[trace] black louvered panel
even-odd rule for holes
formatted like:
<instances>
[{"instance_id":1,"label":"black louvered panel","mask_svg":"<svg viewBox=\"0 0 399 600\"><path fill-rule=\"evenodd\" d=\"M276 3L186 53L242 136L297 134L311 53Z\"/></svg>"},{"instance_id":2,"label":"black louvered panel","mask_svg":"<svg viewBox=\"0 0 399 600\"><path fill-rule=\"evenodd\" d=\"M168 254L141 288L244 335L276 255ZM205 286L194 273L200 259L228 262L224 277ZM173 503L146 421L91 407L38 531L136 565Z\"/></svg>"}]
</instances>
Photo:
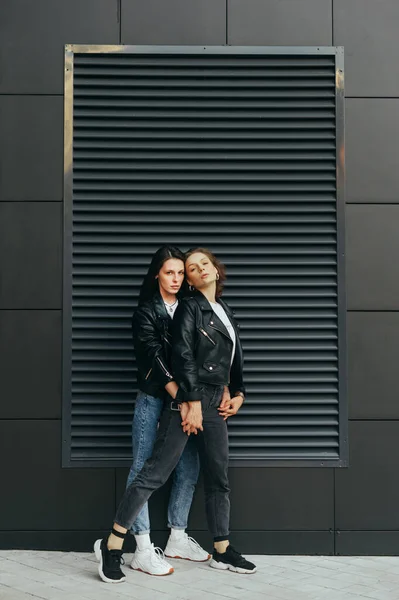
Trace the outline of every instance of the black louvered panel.
<instances>
[{"instance_id":1,"label":"black louvered panel","mask_svg":"<svg viewBox=\"0 0 399 600\"><path fill-rule=\"evenodd\" d=\"M136 390L130 324L139 286L153 252L163 243L173 243L184 249L198 245L209 246L227 265L228 283L224 297L237 312L245 354L246 402L239 415L230 421L230 443L232 459L335 459L339 453L336 164L336 92L334 55L244 55L236 54L76 54L74 58L72 328L72 459L111 460L131 458L131 420Z\"/></svg>"}]
</instances>

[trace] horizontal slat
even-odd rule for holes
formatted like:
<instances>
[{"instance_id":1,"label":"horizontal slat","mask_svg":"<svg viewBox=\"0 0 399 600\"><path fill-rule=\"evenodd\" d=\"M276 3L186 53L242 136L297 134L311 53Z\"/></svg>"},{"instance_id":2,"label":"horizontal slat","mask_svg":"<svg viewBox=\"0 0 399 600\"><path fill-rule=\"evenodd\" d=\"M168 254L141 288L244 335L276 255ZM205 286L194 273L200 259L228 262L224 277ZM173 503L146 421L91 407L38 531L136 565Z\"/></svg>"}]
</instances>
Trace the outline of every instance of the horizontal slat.
<instances>
[{"instance_id":1,"label":"horizontal slat","mask_svg":"<svg viewBox=\"0 0 399 600\"><path fill-rule=\"evenodd\" d=\"M162 53L124 54L98 54L94 56L86 54L75 54L75 65L77 69L84 65L89 65L93 69L100 68L104 66L121 67L140 66L147 67L160 65L164 68L168 69L181 68L182 66L215 68L224 67L245 68L271 66L276 66L280 68L289 67L322 67L335 65L335 60L333 56L314 55L310 57L294 54L269 55L253 52L251 56L242 54L238 48L234 54L221 56L215 54L207 55L187 54L186 48L182 48L181 52L177 52L172 55Z\"/></svg>"},{"instance_id":2,"label":"horizontal slat","mask_svg":"<svg viewBox=\"0 0 399 600\"><path fill-rule=\"evenodd\" d=\"M151 88L142 86L130 89L121 82L121 86L117 88L95 87L84 87L78 86L74 88L74 98L84 97L87 98L93 97L97 98L116 98L121 99L132 98L136 99L141 98L145 98L149 100L163 98L166 96L164 86L160 85ZM271 85L267 91L267 95L269 98L286 100L294 97L298 99L310 99L324 100L328 98L334 99L335 95L335 90L331 85L326 85L322 88L315 83L312 87L307 86L303 88L290 86L280 87ZM202 98L212 100L218 99L223 100L226 96L226 92L232 93L231 89L226 90L225 85L219 89L202 89L198 88L186 89L182 85L168 89L167 97L171 99L177 98L179 99L184 98L195 99ZM234 90L234 95L236 99L241 99L250 100L264 98L266 89L247 89L247 85L243 83L243 86Z\"/></svg>"},{"instance_id":3,"label":"horizontal slat","mask_svg":"<svg viewBox=\"0 0 399 600\"><path fill-rule=\"evenodd\" d=\"M181 150L200 151L223 152L229 155L233 152L248 150L253 153L257 152L294 151L301 152L310 150L317 151L330 151L335 150L335 140L332 136L327 139L314 139L310 142L305 139L292 138L288 141L279 139L258 141L254 139L249 142L240 140L236 140L232 143L227 140L220 142L216 140L206 141L202 139L195 142L189 139L176 141L172 139L159 139L155 141L150 139L128 140L123 139L103 141L100 137L92 140L74 139L74 151L85 149L104 152L110 151L112 160L115 150L121 152L132 150L147 152L159 151L164 153L172 151Z\"/></svg>"},{"instance_id":4,"label":"horizontal slat","mask_svg":"<svg viewBox=\"0 0 399 600\"><path fill-rule=\"evenodd\" d=\"M98 67L94 69L90 66L77 66L74 73L76 86L83 84L94 78L100 83L115 78L118 84L125 76L134 81L142 78L152 80L160 79L168 84L171 79L180 78L187 82L193 79L206 79L208 84L214 78L240 79L254 79L258 81L261 76L280 79L286 78L290 81L297 79L318 78L324 78L331 84L331 79L334 74L334 63L322 69L308 67L304 68L297 65L293 68L282 69L279 64L276 69L271 66L264 66L259 72L259 66L249 67L238 71L235 65L230 68L224 65L220 68L214 66L210 69L203 66L196 68L191 64L186 68L175 65L173 69L158 68L151 65L150 68L134 66L121 68L114 65L110 68Z\"/></svg>"},{"instance_id":5,"label":"horizontal slat","mask_svg":"<svg viewBox=\"0 0 399 600\"><path fill-rule=\"evenodd\" d=\"M166 163L153 161L139 164L129 162L122 164L106 163L91 161L82 161L78 165L76 163L74 181L77 182L84 177L101 178L97 171L114 173L129 180L128 172L132 173L132 177L139 178L141 173L145 174L148 171L162 174L166 177L168 173L184 174L188 174L199 172L203 174L216 172L221 174L225 173L229 175L231 170L241 172L256 177L260 173L275 172L298 171L309 172L313 174L320 171L328 173L336 168L333 161L313 162L308 160L304 163L282 161L278 164L265 165L263 161L257 162L253 160L250 164L242 164L237 161L218 161L213 160L206 163L190 163L189 165L182 163Z\"/></svg>"}]
</instances>

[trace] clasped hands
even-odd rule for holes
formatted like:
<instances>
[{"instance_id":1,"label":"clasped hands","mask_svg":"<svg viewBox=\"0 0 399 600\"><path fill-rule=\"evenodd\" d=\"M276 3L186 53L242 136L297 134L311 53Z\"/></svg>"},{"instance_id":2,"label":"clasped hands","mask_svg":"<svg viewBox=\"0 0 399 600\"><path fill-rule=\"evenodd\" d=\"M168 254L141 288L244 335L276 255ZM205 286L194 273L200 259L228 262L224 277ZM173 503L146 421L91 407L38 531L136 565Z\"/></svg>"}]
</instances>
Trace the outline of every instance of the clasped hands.
<instances>
[{"instance_id":1,"label":"clasped hands","mask_svg":"<svg viewBox=\"0 0 399 600\"><path fill-rule=\"evenodd\" d=\"M219 413L223 418L225 420L231 416L235 415L241 407L243 403L244 399L241 395L231 398L229 390L227 386L225 386L223 395L221 403L218 409Z\"/></svg>"},{"instance_id":2,"label":"clasped hands","mask_svg":"<svg viewBox=\"0 0 399 600\"><path fill-rule=\"evenodd\" d=\"M201 402L199 401L192 401L190 402L183 402L181 405L180 412L182 420L182 427L184 432L188 435L193 434L197 435L198 430L203 431L203 420ZM242 396L231 397L228 389L226 385L221 402L218 408L219 413L223 418L225 420L231 416L236 414L240 408L243 402Z\"/></svg>"}]
</instances>

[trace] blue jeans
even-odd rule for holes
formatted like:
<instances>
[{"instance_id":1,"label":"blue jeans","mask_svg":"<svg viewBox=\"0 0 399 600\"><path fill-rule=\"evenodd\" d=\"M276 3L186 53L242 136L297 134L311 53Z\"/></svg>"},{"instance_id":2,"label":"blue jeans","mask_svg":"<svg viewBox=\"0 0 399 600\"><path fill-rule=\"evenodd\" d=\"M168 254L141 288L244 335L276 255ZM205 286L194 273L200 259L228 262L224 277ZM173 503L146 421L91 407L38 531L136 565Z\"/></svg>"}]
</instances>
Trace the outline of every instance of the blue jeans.
<instances>
[{"instance_id":1,"label":"blue jeans","mask_svg":"<svg viewBox=\"0 0 399 600\"><path fill-rule=\"evenodd\" d=\"M194 436L190 436L183 453L174 471L173 481L168 508L168 526L177 529L186 529L194 492L198 478L200 465L197 448L194 440ZM131 467L127 481L127 488L142 469L147 459L151 457L157 434L159 421L164 404L163 400L149 395L139 390L137 397L132 427L133 463ZM136 535L150 533L150 522L147 502L141 510L131 528L131 532Z\"/></svg>"}]
</instances>

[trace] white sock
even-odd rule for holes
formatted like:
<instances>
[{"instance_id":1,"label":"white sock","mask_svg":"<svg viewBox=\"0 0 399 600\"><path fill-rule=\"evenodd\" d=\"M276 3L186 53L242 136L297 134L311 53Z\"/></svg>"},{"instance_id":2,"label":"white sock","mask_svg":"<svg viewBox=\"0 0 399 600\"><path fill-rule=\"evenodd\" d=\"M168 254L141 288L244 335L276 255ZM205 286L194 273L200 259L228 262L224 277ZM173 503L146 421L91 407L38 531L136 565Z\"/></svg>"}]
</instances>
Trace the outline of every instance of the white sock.
<instances>
[{"instance_id":1,"label":"white sock","mask_svg":"<svg viewBox=\"0 0 399 600\"><path fill-rule=\"evenodd\" d=\"M140 534L134 536L136 541L137 546L137 550L141 551L147 548L151 547L151 543L150 534Z\"/></svg>"},{"instance_id":2,"label":"white sock","mask_svg":"<svg viewBox=\"0 0 399 600\"><path fill-rule=\"evenodd\" d=\"M171 528L170 537L171 540L173 541L177 541L184 538L185 536L185 530L183 529L177 529Z\"/></svg>"}]
</instances>

